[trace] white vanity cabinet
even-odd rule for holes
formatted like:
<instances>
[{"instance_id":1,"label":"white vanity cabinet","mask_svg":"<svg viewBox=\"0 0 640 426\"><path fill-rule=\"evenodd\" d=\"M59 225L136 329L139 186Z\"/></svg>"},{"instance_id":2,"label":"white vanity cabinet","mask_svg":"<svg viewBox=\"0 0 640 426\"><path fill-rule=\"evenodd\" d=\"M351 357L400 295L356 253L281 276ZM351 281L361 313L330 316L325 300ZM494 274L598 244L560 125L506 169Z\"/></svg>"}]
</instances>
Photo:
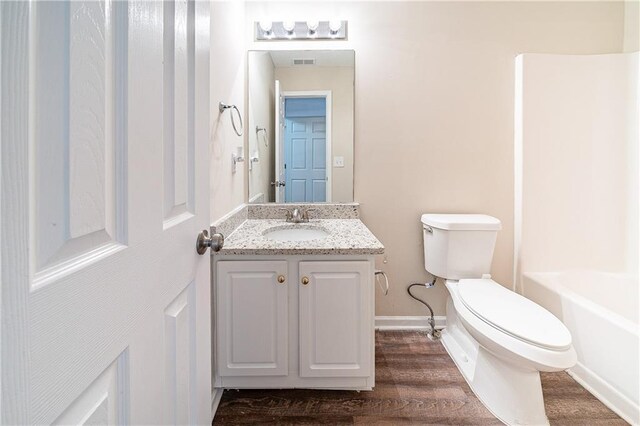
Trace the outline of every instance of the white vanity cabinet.
<instances>
[{"instance_id":1,"label":"white vanity cabinet","mask_svg":"<svg viewBox=\"0 0 640 426\"><path fill-rule=\"evenodd\" d=\"M366 377L370 375L373 360L371 354L373 332L373 316L371 300L373 296L372 272L368 261L301 261L299 265L300 286L299 291L299 374L303 377Z\"/></svg>"},{"instance_id":2,"label":"white vanity cabinet","mask_svg":"<svg viewBox=\"0 0 640 426\"><path fill-rule=\"evenodd\" d=\"M218 301L217 305L219 357L219 374L223 376L281 376L287 374L288 322L287 261L218 261Z\"/></svg>"},{"instance_id":3,"label":"white vanity cabinet","mask_svg":"<svg viewBox=\"0 0 640 426\"><path fill-rule=\"evenodd\" d=\"M371 389L374 385L374 264L372 256L290 256L286 257L264 256L245 261L248 256L226 256L214 261L216 278L215 291L215 386L229 388L312 388Z\"/></svg>"}]
</instances>

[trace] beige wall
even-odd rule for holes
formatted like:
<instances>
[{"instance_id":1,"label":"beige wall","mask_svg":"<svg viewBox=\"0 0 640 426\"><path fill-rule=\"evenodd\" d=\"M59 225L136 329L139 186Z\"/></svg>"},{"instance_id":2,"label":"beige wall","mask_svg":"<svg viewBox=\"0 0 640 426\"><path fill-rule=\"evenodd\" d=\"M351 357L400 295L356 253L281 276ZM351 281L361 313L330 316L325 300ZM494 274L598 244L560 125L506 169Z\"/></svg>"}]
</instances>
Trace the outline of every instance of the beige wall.
<instances>
[{"instance_id":1,"label":"beige wall","mask_svg":"<svg viewBox=\"0 0 640 426\"><path fill-rule=\"evenodd\" d=\"M274 49L352 49L356 50L355 145L355 200L361 203L363 220L386 246L388 264L377 264L390 274L391 290L386 298L378 294L376 315L422 315L425 309L406 295L407 283L429 279L423 267L420 216L422 212L481 212L499 217L504 223L498 239L492 272L497 280L511 286L513 249L513 177L514 57L523 52L570 53L580 54L619 52L623 45L624 3L597 2L539 3L517 2L366 2L251 2L246 4L245 47L250 50L265 49L264 43L253 42L253 22L262 19L280 20L312 16L337 17L349 20L349 40L338 42L276 42L268 46ZM445 289L440 285L426 293L439 315L444 313ZM235 186L226 190L235 192L234 199L242 198L244 189ZM215 19L236 23L235 17L223 16ZM215 82L216 60L212 54L212 71ZM213 37L224 36L218 28ZM213 211L217 211L214 190Z\"/></svg>"},{"instance_id":2,"label":"beige wall","mask_svg":"<svg viewBox=\"0 0 640 426\"><path fill-rule=\"evenodd\" d=\"M276 67L274 77L280 81L282 91L332 90L332 157L339 156L344 156L344 167L340 168L332 167L332 202L353 202L353 129L354 107L354 67L311 67L307 68L295 67Z\"/></svg>"},{"instance_id":3,"label":"beige wall","mask_svg":"<svg viewBox=\"0 0 640 426\"><path fill-rule=\"evenodd\" d=\"M248 146L247 159L256 155L260 160L255 163L248 163L249 187L249 201L261 193L265 198L259 202L266 202L274 199L275 194L270 182L275 181L274 157L275 159L274 128L275 119L274 106L275 102L274 97L274 65L269 52L250 52L248 60L248 123L247 132ZM266 129L266 135L263 130L258 134L256 130L256 126Z\"/></svg>"},{"instance_id":4,"label":"beige wall","mask_svg":"<svg viewBox=\"0 0 640 426\"><path fill-rule=\"evenodd\" d=\"M625 8L624 41L623 52L637 52L640 48L640 0L630 0L625 2Z\"/></svg>"},{"instance_id":5,"label":"beige wall","mask_svg":"<svg viewBox=\"0 0 640 426\"><path fill-rule=\"evenodd\" d=\"M246 180L244 163L239 165L235 174L231 170L231 156L244 142L243 137L238 137L232 129L229 116L230 111L219 114L217 106L220 101L238 106L244 118L246 115L244 106L245 80L245 68L244 29L241 23L244 22L245 7L243 2L221 2L213 1L211 5L211 77L210 100L212 107L210 150L211 166L210 172L211 204L210 211L212 223L246 200L245 185Z\"/></svg>"},{"instance_id":6,"label":"beige wall","mask_svg":"<svg viewBox=\"0 0 640 426\"><path fill-rule=\"evenodd\" d=\"M521 265L522 272L543 272L573 270L594 270L638 275L638 115L638 53L630 54L578 56L558 55L523 55L522 135L523 158Z\"/></svg>"}]
</instances>

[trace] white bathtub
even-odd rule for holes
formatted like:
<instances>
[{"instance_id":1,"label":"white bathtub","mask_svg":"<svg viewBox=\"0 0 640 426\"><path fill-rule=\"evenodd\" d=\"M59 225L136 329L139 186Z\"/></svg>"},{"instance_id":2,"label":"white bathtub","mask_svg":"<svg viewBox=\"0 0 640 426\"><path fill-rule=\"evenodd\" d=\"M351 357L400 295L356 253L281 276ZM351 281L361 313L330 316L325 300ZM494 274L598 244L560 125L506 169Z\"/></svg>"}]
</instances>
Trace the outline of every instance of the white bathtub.
<instances>
[{"instance_id":1,"label":"white bathtub","mask_svg":"<svg viewBox=\"0 0 640 426\"><path fill-rule=\"evenodd\" d=\"M592 271L575 271L558 273L524 273L522 283L524 295L554 313L570 330L578 357L578 364L568 372L599 399L631 424L640 424L640 377L639 286L638 279L630 276Z\"/></svg>"}]
</instances>

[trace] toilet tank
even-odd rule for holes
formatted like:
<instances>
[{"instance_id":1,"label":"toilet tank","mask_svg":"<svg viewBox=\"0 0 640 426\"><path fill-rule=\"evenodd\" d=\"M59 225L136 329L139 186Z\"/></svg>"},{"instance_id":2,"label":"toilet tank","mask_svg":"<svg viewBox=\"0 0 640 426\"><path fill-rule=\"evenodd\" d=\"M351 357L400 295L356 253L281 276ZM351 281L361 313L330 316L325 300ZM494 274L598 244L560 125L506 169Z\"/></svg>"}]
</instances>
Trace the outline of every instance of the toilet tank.
<instances>
[{"instance_id":1,"label":"toilet tank","mask_svg":"<svg viewBox=\"0 0 640 426\"><path fill-rule=\"evenodd\" d=\"M470 278L481 278L483 274L489 273L492 261L493 253L498 232L501 228L501 222L496 218L490 216L477 214L424 214L421 218L423 226L425 269L434 276L455 280Z\"/></svg>"}]
</instances>

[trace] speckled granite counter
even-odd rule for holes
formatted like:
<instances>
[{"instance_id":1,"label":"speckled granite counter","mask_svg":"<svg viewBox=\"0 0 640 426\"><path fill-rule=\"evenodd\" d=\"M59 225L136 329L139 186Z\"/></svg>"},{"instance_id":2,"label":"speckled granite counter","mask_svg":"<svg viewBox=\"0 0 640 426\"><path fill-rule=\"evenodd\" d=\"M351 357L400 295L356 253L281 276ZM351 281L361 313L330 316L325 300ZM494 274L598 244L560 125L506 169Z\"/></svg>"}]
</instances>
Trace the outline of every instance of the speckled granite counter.
<instances>
[{"instance_id":1,"label":"speckled granite counter","mask_svg":"<svg viewBox=\"0 0 640 426\"><path fill-rule=\"evenodd\" d=\"M306 223L295 224L289 223L282 219L247 219L225 238L224 246L216 255L368 255L383 254L384 246L359 219L313 219ZM277 241L266 237L264 233L271 228L285 226L293 229L297 227L302 228L310 226L322 229L330 235L323 238L303 241Z\"/></svg>"}]
</instances>

